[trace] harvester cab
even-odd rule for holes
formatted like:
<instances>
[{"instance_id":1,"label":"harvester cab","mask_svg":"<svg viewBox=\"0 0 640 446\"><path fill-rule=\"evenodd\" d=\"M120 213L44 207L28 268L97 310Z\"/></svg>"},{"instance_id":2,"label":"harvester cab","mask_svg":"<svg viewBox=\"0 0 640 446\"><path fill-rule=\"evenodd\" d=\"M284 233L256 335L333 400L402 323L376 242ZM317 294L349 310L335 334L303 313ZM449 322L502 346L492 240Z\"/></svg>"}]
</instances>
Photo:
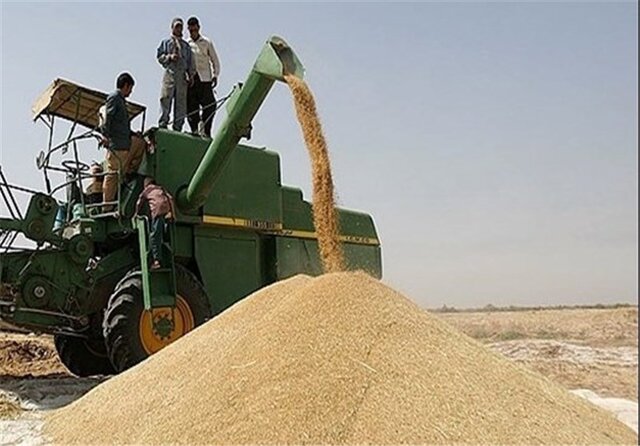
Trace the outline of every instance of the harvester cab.
<instances>
[{"instance_id":1,"label":"harvester cab","mask_svg":"<svg viewBox=\"0 0 640 446\"><path fill-rule=\"evenodd\" d=\"M121 203L120 188L113 203L101 203L101 185L107 174L103 165L94 161L92 165L86 162L88 148L97 145L102 138L99 129L104 120L104 104L107 97L105 93L79 85L63 79L55 79L36 101L32 109L34 121L42 122L48 129L48 147L39 153L36 160L37 166L43 173L47 195L55 196L61 189L67 195L61 204L65 204L57 217L57 230L66 223L86 215L101 217L105 208L113 207L112 214L118 216L118 208ZM139 122L139 135L144 131L146 108L142 105L128 101L127 106L130 119ZM66 136L59 143L54 144L56 125L61 120L66 121L68 129ZM52 176L63 176L63 181L52 187ZM125 182L124 174L119 173L118 184Z\"/></svg>"},{"instance_id":2,"label":"harvester cab","mask_svg":"<svg viewBox=\"0 0 640 446\"><path fill-rule=\"evenodd\" d=\"M114 202L101 202L100 186L107 170L87 161L86 147L93 148L101 138L98 130L100 109L107 94L63 80L56 80L34 105L34 119L44 122L50 130L48 148L37 156L37 166L44 174L44 192L9 184L0 167L0 193L10 215L0 217L0 327L53 334L60 359L72 373L83 376L119 372L139 362L264 285L301 273L316 275L322 273L311 205L299 189L282 185L279 156L275 152L238 143L250 131L253 119L275 82L284 80L285 74L303 78L303 66L285 40L272 36L265 44L245 81L234 87L226 103L226 115L211 139L159 128L144 129L145 106L127 102L130 118L139 120L144 142L143 159L137 171L118 177L119 188ZM381 276L381 249L372 217L362 213L339 208L340 236L349 269L365 270L377 277ZM149 268L149 220L135 215L135 204L142 189L144 176L151 176L175 198L177 212L162 245L162 267ZM54 122L60 118L70 122L67 137L60 143L54 144ZM30 196L24 213L15 194Z\"/></svg>"}]
</instances>

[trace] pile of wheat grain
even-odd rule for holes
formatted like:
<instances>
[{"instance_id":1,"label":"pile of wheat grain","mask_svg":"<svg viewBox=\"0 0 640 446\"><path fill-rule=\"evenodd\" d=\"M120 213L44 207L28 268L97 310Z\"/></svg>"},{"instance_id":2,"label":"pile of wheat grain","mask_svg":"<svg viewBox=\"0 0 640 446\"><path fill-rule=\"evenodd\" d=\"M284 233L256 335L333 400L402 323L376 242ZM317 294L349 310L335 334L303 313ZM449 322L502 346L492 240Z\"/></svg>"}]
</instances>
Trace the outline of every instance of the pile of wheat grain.
<instances>
[{"instance_id":1,"label":"pile of wheat grain","mask_svg":"<svg viewBox=\"0 0 640 446\"><path fill-rule=\"evenodd\" d=\"M140 364L92 390L81 399L47 417L46 431L57 443L94 444L265 444L415 443L574 444L636 443L635 434L608 414L539 375L506 360L417 307L400 294L362 273L335 273L312 279L301 275L260 290Z\"/></svg>"},{"instance_id":2,"label":"pile of wheat grain","mask_svg":"<svg viewBox=\"0 0 640 446\"><path fill-rule=\"evenodd\" d=\"M293 75L285 75L285 79L291 91L294 101L297 116L309 154L312 168L313 188L312 204L314 225L317 233L320 256L325 272L337 272L344 270L344 260L342 248L339 239L339 223L335 206L334 187L327 144L323 133L313 96L305 81Z\"/></svg>"}]
</instances>

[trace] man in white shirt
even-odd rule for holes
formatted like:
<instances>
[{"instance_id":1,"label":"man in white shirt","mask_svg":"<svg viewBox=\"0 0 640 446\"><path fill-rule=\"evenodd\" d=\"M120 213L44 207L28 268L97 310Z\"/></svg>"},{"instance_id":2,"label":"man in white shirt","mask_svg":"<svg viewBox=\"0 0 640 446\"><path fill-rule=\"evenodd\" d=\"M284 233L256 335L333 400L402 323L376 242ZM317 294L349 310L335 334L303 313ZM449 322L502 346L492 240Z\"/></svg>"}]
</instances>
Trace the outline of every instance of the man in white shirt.
<instances>
[{"instance_id":1,"label":"man in white shirt","mask_svg":"<svg viewBox=\"0 0 640 446\"><path fill-rule=\"evenodd\" d=\"M190 17L187 22L190 37L188 41L192 51L196 70L195 76L188 90L187 103L188 120L192 133L201 133L198 126L203 123L204 136L210 137L213 118L216 110L216 104L213 89L217 84L218 76L220 72L220 63L212 42L210 39L200 34L200 25L197 17Z\"/></svg>"}]
</instances>

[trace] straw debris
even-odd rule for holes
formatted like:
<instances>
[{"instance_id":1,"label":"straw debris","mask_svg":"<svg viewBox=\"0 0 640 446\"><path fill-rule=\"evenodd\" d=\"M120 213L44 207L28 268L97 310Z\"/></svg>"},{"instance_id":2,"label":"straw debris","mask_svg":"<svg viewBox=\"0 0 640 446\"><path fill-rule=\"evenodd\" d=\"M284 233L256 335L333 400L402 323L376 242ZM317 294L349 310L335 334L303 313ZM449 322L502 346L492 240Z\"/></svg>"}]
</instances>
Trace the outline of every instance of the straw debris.
<instances>
[{"instance_id":1,"label":"straw debris","mask_svg":"<svg viewBox=\"0 0 640 446\"><path fill-rule=\"evenodd\" d=\"M140 364L102 384L72 404L49 415L44 430L58 444L352 444L356 443L397 444L471 443L476 444L636 444L636 434L608 414L539 375L501 357L416 306L400 294L363 273L336 273L313 278L298 276L260 290Z\"/></svg>"},{"instance_id":2,"label":"straw debris","mask_svg":"<svg viewBox=\"0 0 640 446\"><path fill-rule=\"evenodd\" d=\"M326 140L323 133L312 92L303 80L293 75L285 75L285 79L291 91L294 101L296 112L311 161L313 182L313 194L312 203L314 224L317 235L320 255L323 266L325 272L338 272L344 270L344 258L342 248L339 239L339 224L335 204L334 186L332 178L330 162Z\"/></svg>"},{"instance_id":3,"label":"straw debris","mask_svg":"<svg viewBox=\"0 0 640 446\"><path fill-rule=\"evenodd\" d=\"M22 413L22 409L18 401L14 399L3 393L0 393L0 420L7 419L12 419L17 417Z\"/></svg>"}]
</instances>

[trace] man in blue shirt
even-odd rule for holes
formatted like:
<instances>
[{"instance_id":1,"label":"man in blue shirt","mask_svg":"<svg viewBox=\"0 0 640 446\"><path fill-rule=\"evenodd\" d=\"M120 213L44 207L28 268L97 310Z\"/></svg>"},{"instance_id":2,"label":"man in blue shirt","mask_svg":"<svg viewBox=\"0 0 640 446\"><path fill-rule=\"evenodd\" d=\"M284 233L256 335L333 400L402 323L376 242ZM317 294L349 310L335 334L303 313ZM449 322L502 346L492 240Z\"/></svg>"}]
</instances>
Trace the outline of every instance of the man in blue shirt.
<instances>
[{"instance_id":1,"label":"man in blue shirt","mask_svg":"<svg viewBox=\"0 0 640 446\"><path fill-rule=\"evenodd\" d=\"M159 127L164 128L168 127L171 108L173 102L173 130L181 131L184 123L187 107L187 87L192 80L195 69L190 46L182 37L183 33L183 22L181 18L174 18L171 23L172 33L170 37L162 41L157 50L157 60L165 69L163 77L160 101L161 109L161 116L159 120Z\"/></svg>"}]
</instances>

